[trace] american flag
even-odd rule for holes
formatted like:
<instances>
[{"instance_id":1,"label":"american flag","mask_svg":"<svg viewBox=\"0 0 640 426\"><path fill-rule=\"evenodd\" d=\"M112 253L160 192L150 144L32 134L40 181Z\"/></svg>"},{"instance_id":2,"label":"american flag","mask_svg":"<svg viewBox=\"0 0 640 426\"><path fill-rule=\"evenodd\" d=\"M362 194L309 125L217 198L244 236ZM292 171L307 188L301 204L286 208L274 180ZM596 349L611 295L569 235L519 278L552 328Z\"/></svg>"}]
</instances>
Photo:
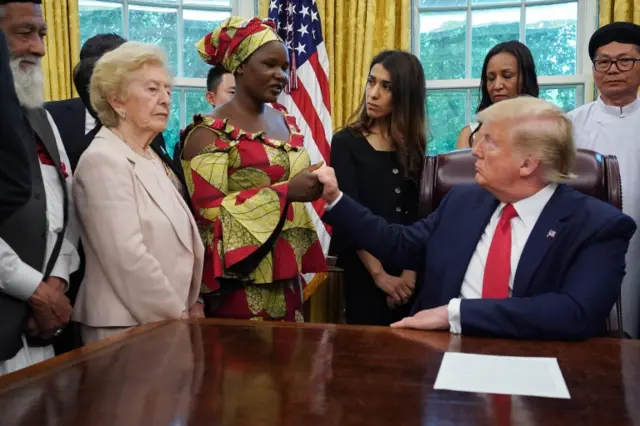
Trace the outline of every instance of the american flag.
<instances>
[{"instance_id":1,"label":"american flag","mask_svg":"<svg viewBox=\"0 0 640 426\"><path fill-rule=\"evenodd\" d=\"M305 139L305 146L313 164L323 161L328 164L330 153L330 143L332 135L332 128L329 83L329 61L322 35L322 28L315 0L270 0L269 17L275 21L279 35L285 41L290 53L291 72L288 90L283 93L278 100L296 120ZM328 251L330 239L329 231L320 218L324 210L324 202L318 201L307 206L314 221L325 255ZM314 274L305 274L304 279L308 283L306 297L326 276L314 276Z\"/></svg>"}]
</instances>

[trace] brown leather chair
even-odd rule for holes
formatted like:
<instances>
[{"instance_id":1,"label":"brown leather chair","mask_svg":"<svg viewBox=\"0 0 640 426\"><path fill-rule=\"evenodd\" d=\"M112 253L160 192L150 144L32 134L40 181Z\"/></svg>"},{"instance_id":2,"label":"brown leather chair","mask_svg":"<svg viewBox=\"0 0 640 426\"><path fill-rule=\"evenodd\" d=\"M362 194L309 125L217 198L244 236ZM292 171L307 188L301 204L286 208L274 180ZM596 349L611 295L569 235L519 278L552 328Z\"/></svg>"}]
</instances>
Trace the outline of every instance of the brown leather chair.
<instances>
[{"instance_id":1,"label":"brown leather chair","mask_svg":"<svg viewBox=\"0 0 640 426\"><path fill-rule=\"evenodd\" d=\"M475 159L469 149L432 156L428 156L425 161L425 166L423 171L419 210L423 218L435 210L449 190L456 185L474 183L475 167ZM577 153L575 165L572 171L577 177L566 182L571 187L585 194L595 197L612 205L618 209L622 209L622 192L619 165L616 156L606 156L589 150L579 149ZM610 318L607 322L607 328L612 335L622 335L622 317L620 296L617 297L615 318Z\"/></svg>"}]
</instances>

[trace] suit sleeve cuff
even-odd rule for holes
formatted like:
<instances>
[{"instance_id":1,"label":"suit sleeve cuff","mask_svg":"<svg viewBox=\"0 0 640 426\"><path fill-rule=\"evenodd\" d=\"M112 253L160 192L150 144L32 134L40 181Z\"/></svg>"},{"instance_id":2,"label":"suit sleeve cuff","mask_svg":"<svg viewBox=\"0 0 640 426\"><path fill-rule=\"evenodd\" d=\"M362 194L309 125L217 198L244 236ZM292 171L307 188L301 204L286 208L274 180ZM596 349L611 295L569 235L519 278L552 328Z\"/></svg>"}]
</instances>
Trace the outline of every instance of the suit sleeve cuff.
<instances>
[{"instance_id":1,"label":"suit sleeve cuff","mask_svg":"<svg viewBox=\"0 0 640 426\"><path fill-rule=\"evenodd\" d=\"M340 192L339 196L331 203L326 205L325 207L325 211L329 211L330 210L341 200L343 196L343 192Z\"/></svg>"},{"instance_id":2,"label":"suit sleeve cuff","mask_svg":"<svg viewBox=\"0 0 640 426\"><path fill-rule=\"evenodd\" d=\"M35 291L43 279L43 274L30 266L23 262L20 262L10 275L7 283L5 283L5 293L19 300L28 301Z\"/></svg>"},{"instance_id":3,"label":"suit sleeve cuff","mask_svg":"<svg viewBox=\"0 0 640 426\"><path fill-rule=\"evenodd\" d=\"M448 305L448 316L450 327L450 332L454 334L461 334L461 323L460 312L461 298L455 298L451 299Z\"/></svg>"}]
</instances>

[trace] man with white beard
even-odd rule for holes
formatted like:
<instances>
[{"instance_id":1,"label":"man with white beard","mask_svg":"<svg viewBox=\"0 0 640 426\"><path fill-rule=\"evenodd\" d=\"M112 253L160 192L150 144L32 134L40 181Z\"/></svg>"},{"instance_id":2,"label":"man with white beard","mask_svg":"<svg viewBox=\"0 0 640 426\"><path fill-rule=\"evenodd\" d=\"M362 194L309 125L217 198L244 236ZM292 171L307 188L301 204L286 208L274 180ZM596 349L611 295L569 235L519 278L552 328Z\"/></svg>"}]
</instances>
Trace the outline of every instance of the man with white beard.
<instances>
[{"instance_id":1,"label":"man with white beard","mask_svg":"<svg viewBox=\"0 0 640 426\"><path fill-rule=\"evenodd\" d=\"M53 120L43 108L43 75L40 62L45 53L43 39L47 31L39 0L0 0L0 28L5 31L11 57L10 62L17 96L23 109L24 119L35 136L35 144L26 140L24 144L29 156L32 182L32 192L30 200L0 226L0 376L55 356L50 340L60 333L71 317L72 308L65 294L70 273L77 269L79 260L76 248L78 239L70 196L71 192L71 168L57 129Z\"/></svg>"}]
</instances>

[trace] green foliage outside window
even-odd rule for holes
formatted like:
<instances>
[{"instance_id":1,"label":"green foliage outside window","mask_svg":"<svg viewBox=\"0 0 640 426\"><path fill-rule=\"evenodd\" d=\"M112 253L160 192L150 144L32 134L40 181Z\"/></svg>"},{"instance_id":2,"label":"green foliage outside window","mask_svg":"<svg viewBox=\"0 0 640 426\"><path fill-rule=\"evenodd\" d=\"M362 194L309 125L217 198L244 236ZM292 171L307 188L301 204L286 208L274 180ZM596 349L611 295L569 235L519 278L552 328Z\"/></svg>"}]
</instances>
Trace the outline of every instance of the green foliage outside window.
<instances>
[{"instance_id":1,"label":"green foliage outside window","mask_svg":"<svg viewBox=\"0 0 640 426\"><path fill-rule=\"evenodd\" d=\"M129 5L129 39L163 46L167 53L170 69L174 76L178 74L178 55L183 55L183 70L182 77L197 78L205 78L210 67L202 61L195 47L197 42L229 16L230 12L183 10L183 46L178 46L178 17L176 9L138 6ZM123 34L123 10L119 3L93 2L85 7L80 1L79 15L81 44L94 35L102 33L114 33ZM181 123L181 92L177 87L172 93L170 118L164 134L168 152L172 153L179 136L180 129L190 122L194 114L210 112L210 108L204 97L204 89L182 89L184 93L185 123Z\"/></svg>"},{"instance_id":2,"label":"green foliage outside window","mask_svg":"<svg viewBox=\"0 0 640 426\"><path fill-rule=\"evenodd\" d=\"M473 10L472 15L471 54L467 60L467 31L466 12L423 12L421 17L426 19L426 23L420 34L420 57L427 80L441 80L471 78L479 78L486 53L494 46L501 42L520 38L519 7L516 12L510 9ZM532 51L538 76L574 75L576 71L576 54L577 24L576 19L558 19L549 13L549 17L526 24L524 41ZM431 138L428 149L429 153L439 153L454 150L458 134L463 127L473 121L479 100L479 89L428 89L427 106ZM582 85L568 85L557 87L541 87L540 97L550 101L569 111L575 108L578 93L582 91ZM467 0L420 0L421 5L451 6L458 2L465 6ZM545 9L534 9L546 7L546 11L552 11L555 6L527 7L527 23L531 9L539 16ZM482 14L487 15L485 21L498 17L505 22L490 22L485 25L474 23L483 19ZM578 8L575 4L564 4L563 8L572 7ZM470 74L466 74L468 65Z\"/></svg>"},{"instance_id":3,"label":"green foliage outside window","mask_svg":"<svg viewBox=\"0 0 640 426\"><path fill-rule=\"evenodd\" d=\"M425 12L430 19L438 18L442 22L434 29L420 33L420 58L428 80L478 78L485 55L496 43L520 37L520 21L512 18L514 8L501 9L474 10L472 15L470 64L467 64L467 33L466 12ZM129 39L162 45L167 50L172 71L178 73L178 55L182 55L182 77L205 78L209 67L200 59L194 46L196 42L228 16L229 12L195 11L184 9L182 24L184 45L178 46L178 18L176 9L130 5L129 10ZM576 19L557 19L553 13L548 13L549 18L535 21L529 19L528 11L553 6L545 6L527 7L525 41L533 53L539 76L572 75L576 73L576 48L577 30ZM445 152L454 149L459 131L473 119L479 100L478 88L466 89L428 90L427 105L431 137L429 144L429 153ZM95 34L109 32L123 34L123 10L121 4L95 1L83 5L82 0L79 7L81 44ZM170 152L178 139L180 130L197 113L207 113L210 109L204 98L204 90L176 88L172 94L171 116L164 135ZM555 87L541 87L541 96L568 111L576 107L577 94L583 89L581 85ZM445 6L466 5L466 0L419 0L421 6ZM501 22L482 23L482 13L488 21L502 15ZM486 3L486 0L474 0L474 4ZM183 115L185 122L181 122L181 108L185 109Z\"/></svg>"}]
</instances>

